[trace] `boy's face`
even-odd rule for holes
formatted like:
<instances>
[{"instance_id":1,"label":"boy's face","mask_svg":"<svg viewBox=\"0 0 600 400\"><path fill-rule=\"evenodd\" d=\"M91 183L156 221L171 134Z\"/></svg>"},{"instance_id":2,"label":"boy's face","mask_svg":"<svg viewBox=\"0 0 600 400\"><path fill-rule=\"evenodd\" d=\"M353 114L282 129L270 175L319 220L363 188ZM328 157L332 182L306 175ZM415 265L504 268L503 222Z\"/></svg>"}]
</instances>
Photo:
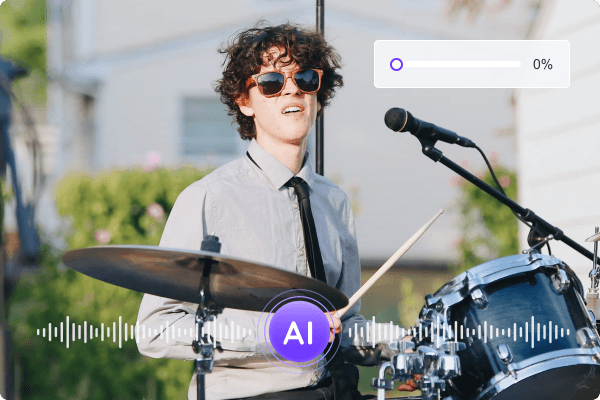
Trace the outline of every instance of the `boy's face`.
<instances>
[{"instance_id":1,"label":"boy's face","mask_svg":"<svg viewBox=\"0 0 600 400\"><path fill-rule=\"evenodd\" d=\"M237 99L237 103L243 113L254 118L256 129L256 138L258 142L274 142L303 145L315 121L318 109L316 92L308 94L301 92L290 77L285 82L284 88L278 95L268 98L262 95L255 84L249 90L247 99ZM285 52L284 48L272 47L268 52L263 54L263 64L259 73L274 71L290 71L296 69L297 65L293 63L282 67L280 62L274 67L273 62L281 54ZM284 113L290 107L299 107L301 111ZM288 62L289 56L279 61Z\"/></svg>"}]
</instances>

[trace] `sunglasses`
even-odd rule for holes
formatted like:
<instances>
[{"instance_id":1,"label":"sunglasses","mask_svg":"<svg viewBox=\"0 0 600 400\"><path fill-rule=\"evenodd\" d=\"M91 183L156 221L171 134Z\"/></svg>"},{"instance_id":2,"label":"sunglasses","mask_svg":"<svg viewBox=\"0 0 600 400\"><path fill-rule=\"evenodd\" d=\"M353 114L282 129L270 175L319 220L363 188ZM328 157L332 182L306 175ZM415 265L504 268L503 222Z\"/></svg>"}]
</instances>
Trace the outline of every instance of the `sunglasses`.
<instances>
[{"instance_id":1,"label":"sunglasses","mask_svg":"<svg viewBox=\"0 0 600 400\"><path fill-rule=\"evenodd\" d=\"M267 98L276 96L282 91L288 78L291 77L295 85L304 93L310 93L317 92L320 88L323 71L316 69L303 69L299 68L294 70L281 72L275 71L256 74L248 78L247 83L249 88L252 84L256 84L261 94Z\"/></svg>"}]
</instances>

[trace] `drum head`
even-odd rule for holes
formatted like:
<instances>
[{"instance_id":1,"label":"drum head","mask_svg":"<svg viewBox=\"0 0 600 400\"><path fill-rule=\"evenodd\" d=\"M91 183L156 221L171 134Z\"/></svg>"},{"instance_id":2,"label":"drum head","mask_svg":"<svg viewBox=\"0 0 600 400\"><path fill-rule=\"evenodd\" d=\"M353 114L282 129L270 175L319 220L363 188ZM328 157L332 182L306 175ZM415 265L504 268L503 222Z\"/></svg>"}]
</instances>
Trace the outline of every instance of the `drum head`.
<instances>
[{"instance_id":1,"label":"drum head","mask_svg":"<svg viewBox=\"0 0 600 400\"><path fill-rule=\"evenodd\" d=\"M499 393L495 396L488 397L484 395L481 399L498 400L596 400L600 394L600 367L581 364L558 368L546 371L530 377L507 388Z\"/></svg>"}]
</instances>

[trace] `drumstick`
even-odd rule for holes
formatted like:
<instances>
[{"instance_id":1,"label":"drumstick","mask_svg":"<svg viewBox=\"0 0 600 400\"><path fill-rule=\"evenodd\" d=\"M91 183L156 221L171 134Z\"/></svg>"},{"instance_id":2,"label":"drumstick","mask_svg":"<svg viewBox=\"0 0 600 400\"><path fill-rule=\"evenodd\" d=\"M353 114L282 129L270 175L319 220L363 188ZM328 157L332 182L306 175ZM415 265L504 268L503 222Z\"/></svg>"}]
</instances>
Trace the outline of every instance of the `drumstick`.
<instances>
[{"instance_id":1,"label":"drumstick","mask_svg":"<svg viewBox=\"0 0 600 400\"><path fill-rule=\"evenodd\" d=\"M402 256L407 252L410 248L424 233L443 212L442 208L434 217L430 220L405 243L400 247L394 255L384 264L380 268L349 300L349 304L345 307L339 310L336 316L340 318L354 305L367 290L371 288L376 281Z\"/></svg>"}]
</instances>

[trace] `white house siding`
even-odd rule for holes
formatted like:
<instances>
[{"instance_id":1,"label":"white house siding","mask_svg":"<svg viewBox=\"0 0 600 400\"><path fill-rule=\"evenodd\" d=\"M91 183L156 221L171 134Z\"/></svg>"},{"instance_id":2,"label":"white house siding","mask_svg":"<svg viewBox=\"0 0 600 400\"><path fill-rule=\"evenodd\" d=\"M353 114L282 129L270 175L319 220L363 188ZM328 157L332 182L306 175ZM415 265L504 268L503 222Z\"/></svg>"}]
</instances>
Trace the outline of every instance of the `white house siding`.
<instances>
[{"instance_id":1,"label":"white house siding","mask_svg":"<svg viewBox=\"0 0 600 400\"><path fill-rule=\"evenodd\" d=\"M598 41L600 37L600 6L593 0L556 0L545 2L539 23L534 31L532 39L569 40L571 56L571 86L565 89L523 89L518 94L518 130L517 138L519 151L520 201L523 206L530 208L549 222L562 229L567 236L592 251L594 246L583 241L593 234L595 226L600 226L600 121L600 102L598 96L600 88L600 55ZM562 243L551 243L553 253L576 270L585 287L589 287L589 272L593 263ZM528 230L525 226L520 231L523 247Z\"/></svg>"}]
</instances>

